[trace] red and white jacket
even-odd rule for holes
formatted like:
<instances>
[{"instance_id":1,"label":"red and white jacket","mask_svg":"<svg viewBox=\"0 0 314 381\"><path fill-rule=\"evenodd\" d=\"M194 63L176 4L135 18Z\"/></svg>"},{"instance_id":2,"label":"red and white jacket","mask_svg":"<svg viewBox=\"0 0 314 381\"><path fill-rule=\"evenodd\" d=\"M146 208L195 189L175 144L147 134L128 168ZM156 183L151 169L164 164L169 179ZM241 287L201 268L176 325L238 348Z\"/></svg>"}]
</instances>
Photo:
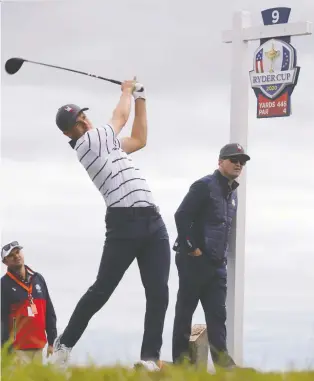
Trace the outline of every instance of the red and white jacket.
<instances>
[{"instance_id":1,"label":"red and white jacket","mask_svg":"<svg viewBox=\"0 0 314 381\"><path fill-rule=\"evenodd\" d=\"M1 343L2 347L9 339L14 349L42 349L46 344L52 345L57 335L56 320L56 315L48 290L46 283L42 275L33 271L26 265L27 275L27 282L23 281L18 275L8 270L6 274L1 279Z\"/></svg>"}]
</instances>

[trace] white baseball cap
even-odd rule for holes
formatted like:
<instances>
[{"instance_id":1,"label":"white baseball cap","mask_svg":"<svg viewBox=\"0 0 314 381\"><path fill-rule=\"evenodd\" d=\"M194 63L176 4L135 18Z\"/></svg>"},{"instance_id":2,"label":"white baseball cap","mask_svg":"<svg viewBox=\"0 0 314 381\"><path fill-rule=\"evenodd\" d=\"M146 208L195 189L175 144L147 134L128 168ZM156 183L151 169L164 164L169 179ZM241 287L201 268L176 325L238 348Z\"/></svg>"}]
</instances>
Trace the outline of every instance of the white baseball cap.
<instances>
[{"instance_id":1,"label":"white baseball cap","mask_svg":"<svg viewBox=\"0 0 314 381\"><path fill-rule=\"evenodd\" d=\"M19 241L13 241L3 246L1 252L1 256L2 260L11 253L11 252L14 248L18 248L20 249L24 248L17 242Z\"/></svg>"}]
</instances>

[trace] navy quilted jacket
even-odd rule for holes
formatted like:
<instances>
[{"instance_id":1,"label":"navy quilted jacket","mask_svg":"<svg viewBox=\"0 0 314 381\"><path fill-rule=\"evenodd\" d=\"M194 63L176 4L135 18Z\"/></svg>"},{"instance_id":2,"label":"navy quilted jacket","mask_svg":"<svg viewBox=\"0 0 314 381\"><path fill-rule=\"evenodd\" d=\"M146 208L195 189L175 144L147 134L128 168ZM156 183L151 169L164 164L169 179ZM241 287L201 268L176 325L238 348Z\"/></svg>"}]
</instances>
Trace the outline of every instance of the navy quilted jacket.
<instances>
[{"instance_id":1,"label":"navy quilted jacket","mask_svg":"<svg viewBox=\"0 0 314 381\"><path fill-rule=\"evenodd\" d=\"M212 174L208 175L194 182L174 215L178 233L178 236L173 247L174 251L187 252L191 252L198 248L214 262L223 263L226 261L226 255L228 247L228 241L231 229L232 221L236 213L238 204L236 189L239 184L234 180L230 186L227 178L222 175L218 169Z\"/></svg>"}]
</instances>

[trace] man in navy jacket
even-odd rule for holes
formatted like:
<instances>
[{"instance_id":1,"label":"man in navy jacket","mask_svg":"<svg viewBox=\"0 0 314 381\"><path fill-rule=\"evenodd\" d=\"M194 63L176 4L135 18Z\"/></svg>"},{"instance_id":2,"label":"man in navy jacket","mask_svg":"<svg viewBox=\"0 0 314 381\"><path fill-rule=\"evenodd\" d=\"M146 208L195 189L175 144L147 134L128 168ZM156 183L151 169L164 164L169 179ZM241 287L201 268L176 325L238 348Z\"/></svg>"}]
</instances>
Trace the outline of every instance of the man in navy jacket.
<instances>
[{"instance_id":1,"label":"man in navy jacket","mask_svg":"<svg viewBox=\"0 0 314 381\"><path fill-rule=\"evenodd\" d=\"M176 363L189 357L189 340L191 333L192 318L199 301L201 302L205 315L208 337L213 364L226 368L231 368L236 365L228 353L226 345L226 304L227 282L226 257L231 226L233 218L236 214L238 201L236 191L239 184L235 179L240 175L243 167L250 158L244 151L243 147L236 143L226 145L221 149L218 162L219 168L212 173L194 182L176 212L175 219L178 235L173 248L176 252L176 262L179 278L179 287L177 298L173 334L173 362Z\"/></svg>"},{"instance_id":2,"label":"man in navy jacket","mask_svg":"<svg viewBox=\"0 0 314 381\"><path fill-rule=\"evenodd\" d=\"M9 345L8 349L14 352L20 362L27 362L35 360L42 361L42 352L48 340L47 357L53 353L53 343L57 335L55 310L51 301L46 283L42 275L33 271L29 267L24 264L24 256L22 251L22 247L16 240L2 247L1 256L3 262L7 267L7 272L1 279L1 346Z\"/></svg>"}]
</instances>

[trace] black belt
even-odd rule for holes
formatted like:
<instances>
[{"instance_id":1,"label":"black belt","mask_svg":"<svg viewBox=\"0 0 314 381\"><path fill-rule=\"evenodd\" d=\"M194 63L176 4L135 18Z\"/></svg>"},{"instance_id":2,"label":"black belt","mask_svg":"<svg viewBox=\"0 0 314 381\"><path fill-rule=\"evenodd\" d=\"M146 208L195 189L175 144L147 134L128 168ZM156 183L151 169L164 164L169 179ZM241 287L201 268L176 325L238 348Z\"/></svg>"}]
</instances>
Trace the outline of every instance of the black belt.
<instances>
[{"instance_id":1,"label":"black belt","mask_svg":"<svg viewBox=\"0 0 314 381\"><path fill-rule=\"evenodd\" d=\"M159 208L156 206L149 206L147 207L108 207L107 210L107 214L113 215L130 216L151 216L158 215L159 213Z\"/></svg>"}]
</instances>

